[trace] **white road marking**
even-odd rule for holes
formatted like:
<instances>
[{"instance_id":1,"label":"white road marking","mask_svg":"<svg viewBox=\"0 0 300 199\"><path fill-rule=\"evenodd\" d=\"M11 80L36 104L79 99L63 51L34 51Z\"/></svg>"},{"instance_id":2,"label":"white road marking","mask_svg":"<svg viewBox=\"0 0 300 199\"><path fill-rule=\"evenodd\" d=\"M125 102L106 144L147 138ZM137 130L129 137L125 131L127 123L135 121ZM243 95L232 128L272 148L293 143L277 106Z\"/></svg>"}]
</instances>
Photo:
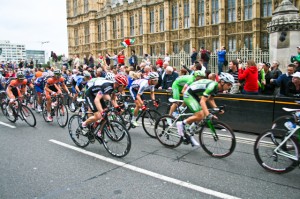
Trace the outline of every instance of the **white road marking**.
<instances>
[{"instance_id":1,"label":"white road marking","mask_svg":"<svg viewBox=\"0 0 300 199\"><path fill-rule=\"evenodd\" d=\"M203 193L220 198L233 199L238 199L238 197L236 197L216 191L209 189L196 185L163 175L150 171L141 168L128 164L109 158L91 152L80 148L75 147L59 141L51 139L49 141L56 144L76 151L96 158L107 162L127 169L140 173L159 179L165 181L190 189Z\"/></svg>"},{"instance_id":2,"label":"white road marking","mask_svg":"<svg viewBox=\"0 0 300 199\"><path fill-rule=\"evenodd\" d=\"M16 127L5 123L0 121L0 125L1 125L12 128L16 128Z\"/></svg>"}]
</instances>

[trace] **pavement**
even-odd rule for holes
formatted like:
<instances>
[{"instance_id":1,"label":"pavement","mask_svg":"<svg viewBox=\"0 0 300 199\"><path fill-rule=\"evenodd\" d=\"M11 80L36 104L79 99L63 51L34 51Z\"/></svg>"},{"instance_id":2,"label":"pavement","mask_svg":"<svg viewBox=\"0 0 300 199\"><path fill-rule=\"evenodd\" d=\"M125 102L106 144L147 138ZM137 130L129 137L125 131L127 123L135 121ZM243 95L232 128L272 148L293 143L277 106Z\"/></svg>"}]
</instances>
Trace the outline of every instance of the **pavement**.
<instances>
[{"instance_id":1,"label":"pavement","mask_svg":"<svg viewBox=\"0 0 300 199\"><path fill-rule=\"evenodd\" d=\"M188 145L181 145L174 149L169 149L160 144L157 140L147 136L141 127L130 130L132 143L131 150L125 158L113 158L99 143L91 144L84 149L76 147L70 138L67 128L60 128L56 121L49 123L45 123L41 115L36 113L37 124L34 128L30 127L24 122L19 120L15 123L11 123L0 113L0 199L49 198L69 199L80 198L98 199L103 198L133 198L157 198L161 199L174 198L275 198L300 198L300 172L298 168L287 174L279 175L267 172L258 165L253 154L253 143L257 136L252 134L236 133L237 145L233 154L226 158L222 159L213 158L206 154L201 147L192 147Z\"/></svg>"}]
</instances>

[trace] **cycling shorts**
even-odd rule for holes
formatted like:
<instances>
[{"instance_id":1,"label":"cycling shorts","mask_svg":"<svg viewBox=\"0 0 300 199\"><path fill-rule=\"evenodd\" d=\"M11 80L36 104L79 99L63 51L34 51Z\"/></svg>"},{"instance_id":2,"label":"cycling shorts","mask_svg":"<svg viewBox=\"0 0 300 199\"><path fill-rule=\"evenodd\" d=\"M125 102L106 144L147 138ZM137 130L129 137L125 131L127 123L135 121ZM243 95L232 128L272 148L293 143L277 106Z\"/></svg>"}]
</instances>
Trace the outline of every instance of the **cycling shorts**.
<instances>
[{"instance_id":1,"label":"cycling shorts","mask_svg":"<svg viewBox=\"0 0 300 199\"><path fill-rule=\"evenodd\" d=\"M137 92L138 94L138 89L136 89L132 87L131 86L129 90L131 95L134 101L135 99L136 101Z\"/></svg>"},{"instance_id":2,"label":"cycling shorts","mask_svg":"<svg viewBox=\"0 0 300 199\"><path fill-rule=\"evenodd\" d=\"M45 93L46 99L50 99L51 97L51 93L45 90ZM58 91L55 86L49 86L49 89L53 92L57 92Z\"/></svg>"},{"instance_id":3,"label":"cycling shorts","mask_svg":"<svg viewBox=\"0 0 300 199\"><path fill-rule=\"evenodd\" d=\"M34 87L36 92L39 93L43 93L44 92L44 88L40 87L35 85Z\"/></svg>"},{"instance_id":4,"label":"cycling shorts","mask_svg":"<svg viewBox=\"0 0 300 199\"><path fill-rule=\"evenodd\" d=\"M89 92L89 89L86 93L86 98L85 96L86 101L91 109L93 113L98 112L98 110L96 106L94 101L96 97L97 96L95 96ZM102 108L103 109L105 109L107 107L105 102L102 98L100 101Z\"/></svg>"},{"instance_id":5,"label":"cycling shorts","mask_svg":"<svg viewBox=\"0 0 300 199\"><path fill-rule=\"evenodd\" d=\"M194 95L188 92L188 90L184 92L183 99L185 103L188 107L191 112L194 113L201 111L202 109L200 105L200 100L198 96L196 95Z\"/></svg>"},{"instance_id":6,"label":"cycling shorts","mask_svg":"<svg viewBox=\"0 0 300 199\"><path fill-rule=\"evenodd\" d=\"M180 94L183 88L183 87L176 84L174 84L172 85L173 99L180 100Z\"/></svg>"}]
</instances>

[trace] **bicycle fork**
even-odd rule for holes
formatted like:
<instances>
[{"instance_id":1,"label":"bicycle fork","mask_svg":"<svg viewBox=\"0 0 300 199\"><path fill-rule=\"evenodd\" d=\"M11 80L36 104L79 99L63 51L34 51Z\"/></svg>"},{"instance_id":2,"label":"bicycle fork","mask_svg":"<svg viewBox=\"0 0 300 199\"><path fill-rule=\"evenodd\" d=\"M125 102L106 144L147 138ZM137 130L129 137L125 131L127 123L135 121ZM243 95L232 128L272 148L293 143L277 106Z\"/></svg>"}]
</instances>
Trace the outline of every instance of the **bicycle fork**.
<instances>
[{"instance_id":1,"label":"bicycle fork","mask_svg":"<svg viewBox=\"0 0 300 199\"><path fill-rule=\"evenodd\" d=\"M208 126L210 129L213 137L216 142L218 140L218 136L216 132L215 128L212 124L212 121L210 120L207 121Z\"/></svg>"}]
</instances>

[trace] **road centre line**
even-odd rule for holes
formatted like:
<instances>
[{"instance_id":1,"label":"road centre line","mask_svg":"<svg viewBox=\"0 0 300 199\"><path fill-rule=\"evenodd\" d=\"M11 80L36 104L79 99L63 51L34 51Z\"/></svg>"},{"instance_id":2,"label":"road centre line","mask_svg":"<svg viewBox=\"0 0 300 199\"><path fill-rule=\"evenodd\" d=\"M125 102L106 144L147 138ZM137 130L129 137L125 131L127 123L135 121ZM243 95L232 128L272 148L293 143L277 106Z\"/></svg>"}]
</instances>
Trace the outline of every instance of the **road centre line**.
<instances>
[{"instance_id":1,"label":"road centre line","mask_svg":"<svg viewBox=\"0 0 300 199\"><path fill-rule=\"evenodd\" d=\"M16 128L16 127L5 123L0 121L0 125L1 125L11 128Z\"/></svg>"},{"instance_id":2,"label":"road centre line","mask_svg":"<svg viewBox=\"0 0 300 199\"><path fill-rule=\"evenodd\" d=\"M74 146L55 140L52 139L48 141L56 144L76 151L93 157L104 161L133 171L136 172L149 176L165 181L190 189L206 194L220 198L233 199L238 199L238 197L236 197L216 191L209 189L196 185L163 175L150 171L119 161L109 158L100 155Z\"/></svg>"}]
</instances>

